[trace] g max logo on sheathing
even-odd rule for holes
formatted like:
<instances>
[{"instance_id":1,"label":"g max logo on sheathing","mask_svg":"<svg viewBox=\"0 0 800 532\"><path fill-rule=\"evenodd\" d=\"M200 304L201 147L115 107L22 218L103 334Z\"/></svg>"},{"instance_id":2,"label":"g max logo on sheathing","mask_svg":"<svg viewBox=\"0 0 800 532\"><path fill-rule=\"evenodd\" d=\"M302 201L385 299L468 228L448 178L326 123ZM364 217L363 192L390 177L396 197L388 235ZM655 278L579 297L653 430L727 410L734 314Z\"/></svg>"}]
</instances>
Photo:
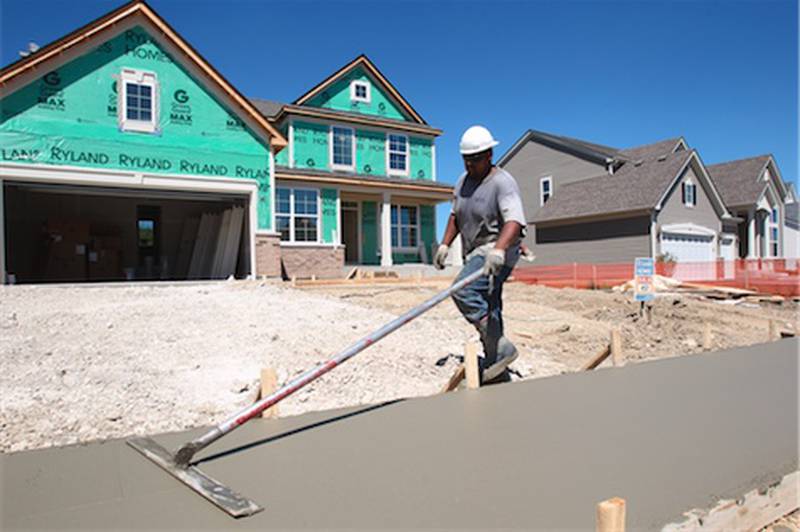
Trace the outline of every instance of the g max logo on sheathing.
<instances>
[{"instance_id":1,"label":"g max logo on sheathing","mask_svg":"<svg viewBox=\"0 0 800 532\"><path fill-rule=\"evenodd\" d=\"M192 125L192 113L191 106L188 104L189 96L186 90L182 89L178 89L173 94L173 101L171 105L169 120L171 124L184 125Z\"/></svg>"}]
</instances>

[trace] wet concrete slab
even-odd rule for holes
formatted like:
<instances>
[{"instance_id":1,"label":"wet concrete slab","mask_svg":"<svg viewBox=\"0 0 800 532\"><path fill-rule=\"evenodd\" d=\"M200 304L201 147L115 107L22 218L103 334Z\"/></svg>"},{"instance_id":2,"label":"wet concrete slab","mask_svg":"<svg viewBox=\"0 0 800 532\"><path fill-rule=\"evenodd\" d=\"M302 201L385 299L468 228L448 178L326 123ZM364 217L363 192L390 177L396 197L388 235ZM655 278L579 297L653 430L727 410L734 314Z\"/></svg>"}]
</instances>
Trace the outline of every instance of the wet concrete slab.
<instances>
[{"instance_id":1,"label":"wet concrete slab","mask_svg":"<svg viewBox=\"0 0 800 532\"><path fill-rule=\"evenodd\" d=\"M2 482L0 528L4 530L43 529L221 530L430 528L447 529L593 529L595 503L615 495L627 499L628 529L654 529L681 518L682 511L712 505L720 498L734 498L798 469L798 341L786 340L770 344L491 387L387 404L317 413L284 419L252 421L202 454L201 470L265 506L265 511L248 518L233 520L119 440L0 456ZM201 430L155 436L160 444L172 449Z\"/></svg>"}]
</instances>

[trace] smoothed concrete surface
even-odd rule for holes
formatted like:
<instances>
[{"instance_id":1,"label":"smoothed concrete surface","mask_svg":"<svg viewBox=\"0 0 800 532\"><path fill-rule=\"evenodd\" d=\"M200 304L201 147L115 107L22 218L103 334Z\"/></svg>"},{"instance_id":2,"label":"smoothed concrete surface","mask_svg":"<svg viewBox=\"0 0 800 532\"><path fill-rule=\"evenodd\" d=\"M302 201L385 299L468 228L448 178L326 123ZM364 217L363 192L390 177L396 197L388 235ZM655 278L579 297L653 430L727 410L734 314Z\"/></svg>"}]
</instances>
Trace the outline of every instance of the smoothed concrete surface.
<instances>
[{"instance_id":1,"label":"smoothed concrete surface","mask_svg":"<svg viewBox=\"0 0 800 532\"><path fill-rule=\"evenodd\" d=\"M386 529L594 529L595 503L615 495L627 499L628 529L654 529L682 518L682 511L712 505L720 498L734 498L798 469L798 340L784 340L774 343L577 374L502 385L382 405L310 414L285 419L253 421L216 443L204 456L200 469L266 507L264 511L249 518L232 519L119 440L0 456L2 479L1 529L288 529L295 528ZM156 436L156 440L171 449L201 431Z\"/></svg>"}]
</instances>

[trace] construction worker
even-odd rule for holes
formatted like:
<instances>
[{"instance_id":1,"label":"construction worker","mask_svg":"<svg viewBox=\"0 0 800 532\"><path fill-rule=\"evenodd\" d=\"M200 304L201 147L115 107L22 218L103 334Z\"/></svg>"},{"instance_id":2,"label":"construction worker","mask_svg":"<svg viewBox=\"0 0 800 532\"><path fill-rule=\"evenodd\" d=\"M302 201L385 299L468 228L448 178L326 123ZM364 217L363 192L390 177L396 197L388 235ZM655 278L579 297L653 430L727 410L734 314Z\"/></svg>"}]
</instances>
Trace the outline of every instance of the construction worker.
<instances>
[{"instance_id":1,"label":"construction worker","mask_svg":"<svg viewBox=\"0 0 800 532\"><path fill-rule=\"evenodd\" d=\"M487 129L481 126L472 126L462 135L460 149L466 170L455 186L453 204L443 240L434 257L434 266L443 270L450 246L460 232L462 240L465 263L455 282L478 270L482 270L484 275L452 296L463 316L479 331L484 353L481 368L481 377L484 382L492 381L503 374L508 366L518 355L517 349L503 334L502 305L502 287L520 256L520 247L526 224L519 188L514 178L507 172L492 163L493 149L498 143Z\"/></svg>"}]
</instances>

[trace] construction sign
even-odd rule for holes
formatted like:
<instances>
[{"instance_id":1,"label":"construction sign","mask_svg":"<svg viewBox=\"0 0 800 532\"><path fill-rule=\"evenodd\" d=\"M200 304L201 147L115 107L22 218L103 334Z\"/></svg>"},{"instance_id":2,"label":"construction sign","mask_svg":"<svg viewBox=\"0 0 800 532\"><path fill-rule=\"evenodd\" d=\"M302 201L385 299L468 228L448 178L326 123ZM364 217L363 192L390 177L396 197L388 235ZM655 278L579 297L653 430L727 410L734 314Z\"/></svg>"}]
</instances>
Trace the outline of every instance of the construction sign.
<instances>
[{"instance_id":1,"label":"construction sign","mask_svg":"<svg viewBox=\"0 0 800 532\"><path fill-rule=\"evenodd\" d=\"M634 266L634 296L636 301L644 302L652 300L654 296L653 280L654 274L654 260L651 258L636 258Z\"/></svg>"}]
</instances>

